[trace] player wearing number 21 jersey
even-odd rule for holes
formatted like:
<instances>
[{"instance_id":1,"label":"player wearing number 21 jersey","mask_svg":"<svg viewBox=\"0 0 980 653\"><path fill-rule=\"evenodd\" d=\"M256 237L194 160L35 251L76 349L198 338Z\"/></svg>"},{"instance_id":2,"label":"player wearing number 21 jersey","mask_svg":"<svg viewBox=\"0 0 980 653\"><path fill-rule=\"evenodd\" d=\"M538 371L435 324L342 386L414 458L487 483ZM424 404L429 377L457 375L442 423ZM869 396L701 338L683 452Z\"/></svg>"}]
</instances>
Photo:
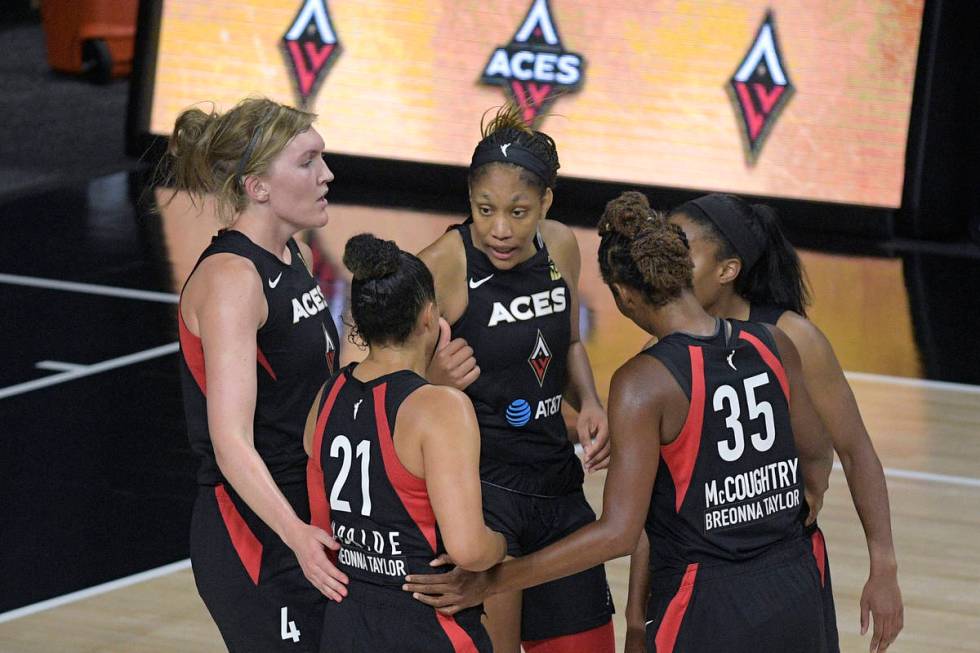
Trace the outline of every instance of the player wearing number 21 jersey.
<instances>
[{"instance_id":1,"label":"player wearing number 21 jersey","mask_svg":"<svg viewBox=\"0 0 980 653\"><path fill-rule=\"evenodd\" d=\"M330 653L395 651L424 653L491 651L490 640L481 623L481 608L472 608L453 617L442 616L401 590L406 574L431 572L430 561L447 551L458 566L475 570L485 569L504 558L505 538L484 526L479 477L479 434L473 406L460 390L428 384L422 377L441 332L431 275L419 259L401 251L394 244L363 233L347 243L343 262L352 271L351 310L357 333L370 347L365 361L346 367L326 384L318 402L315 426L308 421L308 482L313 523L332 533L341 546L337 556L338 567L350 577L349 594L342 602L327 604L321 650Z\"/></svg>"}]
</instances>

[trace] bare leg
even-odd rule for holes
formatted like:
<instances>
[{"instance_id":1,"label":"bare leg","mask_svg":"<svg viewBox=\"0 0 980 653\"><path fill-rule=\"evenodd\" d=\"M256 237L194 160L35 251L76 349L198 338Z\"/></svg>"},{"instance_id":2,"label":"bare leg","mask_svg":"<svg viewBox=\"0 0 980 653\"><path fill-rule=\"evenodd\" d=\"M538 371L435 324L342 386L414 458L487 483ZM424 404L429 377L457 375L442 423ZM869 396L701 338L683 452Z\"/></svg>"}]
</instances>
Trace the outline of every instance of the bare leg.
<instances>
[{"instance_id":1,"label":"bare leg","mask_svg":"<svg viewBox=\"0 0 980 653\"><path fill-rule=\"evenodd\" d=\"M521 653L521 624L522 592L517 592L494 595L485 601L484 606L487 616L485 625L492 641L494 653Z\"/></svg>"}]
</instances>

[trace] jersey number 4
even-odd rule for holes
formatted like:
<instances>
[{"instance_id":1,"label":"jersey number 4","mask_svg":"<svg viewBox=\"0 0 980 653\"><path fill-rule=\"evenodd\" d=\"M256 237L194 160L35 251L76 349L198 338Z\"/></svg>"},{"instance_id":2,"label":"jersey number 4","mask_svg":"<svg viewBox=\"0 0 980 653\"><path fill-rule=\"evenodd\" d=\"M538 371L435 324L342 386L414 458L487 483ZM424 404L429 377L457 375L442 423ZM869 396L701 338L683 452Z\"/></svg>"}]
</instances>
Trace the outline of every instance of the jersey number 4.
<instances>
[{"instance_id":1,"label":"jersey number 4","mask_svg":"<svg viewBox=\"0 0 980 653\"><path fill-rule=\"evenodd\" d=\"M724 461L731 462L738 460L745 450L745 438L742 424L739 420L741 413L741 404L739 395L731 385L721 385L715 392L713 398L713 407L716 412L723 411L727 402L728 413L725 424L732 431L733 441L723 440L717 443L719 454ZM744 379L745 398L748 410L748 419L753 420L763 415L765 423L765 435L754 433L749 437L754 448L760 452L768 451L773 445L775 438L775 429L772 405L767 401L757 401L755 395L756 389L770 382L768 374L764 372Z\"/></svg>"},{"instance_id":2,"label":"jersey number 4","mask_svg":"<svg viewBox=\"0 0 980 653\"><path fill-rule=\"evenodd\" d=\"M330 509L351 513L350 502L339 497L348 478L354 453L350 440L345 435L337 435L332 442L330 450L331 458L342 458L340 472L331 490L330 497ZM370 448L370 442L366 440L360 442L356 448L356 455L360 462L362 501L360 514L364 516L370 516L372 507L369 484Z\"/></svg>"}]
</instances>

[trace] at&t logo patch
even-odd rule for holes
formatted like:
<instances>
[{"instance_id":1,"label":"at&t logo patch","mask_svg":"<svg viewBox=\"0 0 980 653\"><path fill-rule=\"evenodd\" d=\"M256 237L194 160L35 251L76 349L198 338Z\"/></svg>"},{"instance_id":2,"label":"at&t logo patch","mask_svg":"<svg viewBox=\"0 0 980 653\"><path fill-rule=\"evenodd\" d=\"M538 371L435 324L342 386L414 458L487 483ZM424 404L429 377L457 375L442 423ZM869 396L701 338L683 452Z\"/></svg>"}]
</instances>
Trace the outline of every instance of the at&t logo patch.
<instances>
[{"instance_id":1,"label":"at&t logo patch","mask_svg":"<svg viewBox=\"0 0 980 653\"><path fill-rule=\"evenodd\" d=\"M282 42L286 57L291 65L300 106L308 106L330 67L340 52L340 44L332 25L326 0L303 0L302 7L283 38Z\"/></svg>"},{"instance_id":2,"label":"at&t logo patch","mask_svg":"<svg viewBox=\"0 0 980 653\"><path fill-rule=\"evenodd\" d=\"M778 44L773 16L770 11L765 17L751 46L730 81L730 94L740 120L749 162L754 163L779 113L788 101L794 89L788 75Z\"/></svg>"},{"instance_id":3,"label":"at&t logo patch","mask_svg":"<svg viewBox=\"0 0 980 653\"><path fill-rule=\"evenodd\" d=\"M492 54L484 69L481 80L484 84L504 86L520 108L526 123L532 125L540 119L559 93L577 90L582 85L585 62L581 55L564 49L547 0L533 0L530 10L508 45L498 47Z\"/></svg>"},{"instance_id":4,"label":"at&t logo patch","mask_svg":"<svg viewBox=\"0 0 980 653\"><path fill-rule=\"evenodd\" d=\"M505 416L508 423L512 426L517 427L521 427L525 425L530 421L531 415L531 408L527 401L523 399L517 399L510 403L506 410Z\"/></svg>"}]
</instances>

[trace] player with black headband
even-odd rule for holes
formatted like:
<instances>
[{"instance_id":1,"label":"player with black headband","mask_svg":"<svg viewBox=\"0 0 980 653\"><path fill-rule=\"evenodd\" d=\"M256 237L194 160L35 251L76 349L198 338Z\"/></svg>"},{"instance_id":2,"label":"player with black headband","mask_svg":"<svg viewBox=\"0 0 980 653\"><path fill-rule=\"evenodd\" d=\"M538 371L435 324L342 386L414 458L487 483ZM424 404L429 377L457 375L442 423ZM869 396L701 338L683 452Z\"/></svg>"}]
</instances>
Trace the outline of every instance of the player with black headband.
<instances>
[{"instance_id":1,"label":"player with black headband","mask_svg":"<svg viewBox=\"0 0 980 653\"><path fill-rule=\"evenodd\" d=\"M346 245L343 262L352 271L351 308L355 335L369 347L365 360L348 366L326 384L307 423L306 444L311 456L308 477L313 523L333 533L342 546L337 555L338 567L350 576L348 597L326 605L321 650L325 653L385 652L430 653L461 651L490 653L491 644L478 607L449 618L418 602L400 589L406 574L428 570L430 561L446 551L460 567L481 571L504 559L505 538L487 528L483 520L479 471L479 431L471 401L458 389L428 384L423 378L440 336L440 318L430 272L418 258L366 233L351 238Z\"/></svg>"},{"instance_id":2,"label":"player with black headband","mask_svg":"<svg viewBox=\"0 0 980 653\"><path fill-rule=\"evenodd\" d=\"M470 220L453 228L419 255L433 273L439 308L452 327L452 336L472 349L477 367L470 370L466 391L474 403L480 426L484 513L489 526L507 536L509 556L526 555L596 519L582 492L583 465L575 454L560 409L565 401L578 411L578 436L584 447L586 469L598 469L608 459L608 428L584 345L579 338L577 285L580 267L579 246L570 228L547 218L559 165L555 142L545 134L528 128L514 107L502 109L482 129L483 138L474 150L469 175ZM522 592L496 596L487 602L488 628L497 652L516 653L522 645L527 652L613 651L612 605L602 565Z\"/></svg>"},{"instance_id":3,"label":"player with black headband","mask_svg":"<svg viewBox=\"0 0 980 653\"><path fill-rule=\"evenodd\" d=\"M732 653L824 653L826 649L818 571L797 517L803 505L819 506L833 456L801 379L799 358L790 340L775 327L716 318L705 312L692 291L692 264L682 230L651 210L644 195L630 191L609 203L599 222L599 267L620 311L659 341L623 364L612 377L609 398L612 457L605 485L601 518L548 547L445 587L409 578L409 589L423 593L424 602L451 613L499 592L509 592L632 552L644 528L652 545L648 571L654 591L645 616L644 650L660 653L718 651Z\"/></svg>"},{"instance_id":4,"label":"player with black headband","mask_svg":"<svg viewBox=\"0 0 980 653\"><path fill-rule=\"evenodd\" d=\"M875 620L870 650L885 651L899 633L903 624L903 606L897 578L897 565L892 539L889 505L885 477L853 395L829 342L817 327L806 318L808 293L798 256L781 231L775 211L766 205L748 203L734 195L710 194L685 203L672 211L669 220L683 229L689 239L694 267L694 293L707 311L713 315L778 325L792 340L802 359L804 380L815 407L841 461L858 515L864 527L870 558L870 572L860 600L862 634L867 631L871 614ZM828 645L838 651L838 636L827 548L823 534L814 521L806 529L821 574ZM627 617L634 640L644 614L645 577L638 572L632 575Z\"/></svg>"}]
</instances>

